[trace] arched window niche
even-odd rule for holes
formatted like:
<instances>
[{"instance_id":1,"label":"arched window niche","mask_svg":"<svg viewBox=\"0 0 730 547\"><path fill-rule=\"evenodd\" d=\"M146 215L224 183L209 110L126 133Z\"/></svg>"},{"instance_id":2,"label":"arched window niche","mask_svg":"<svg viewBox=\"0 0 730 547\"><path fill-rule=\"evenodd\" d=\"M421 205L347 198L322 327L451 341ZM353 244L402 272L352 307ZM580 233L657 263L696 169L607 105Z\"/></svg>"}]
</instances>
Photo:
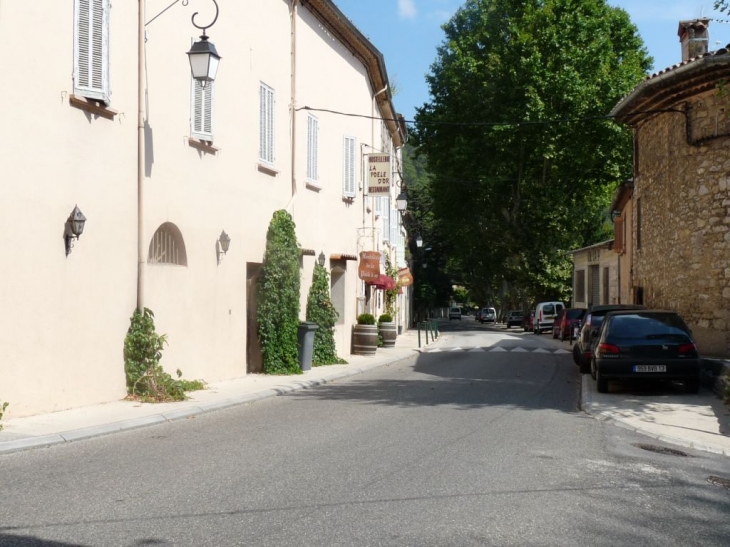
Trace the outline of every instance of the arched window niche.
<instances>
[{"instance_id":1,"label":"arched window niche","mask_svg":"<svg viewBox=\"0 0 730 547\"><path fill-rule=\"evenodd\" d=\"M152 264L187 266L187 258L185 246L181 231L175 224L168 222L164 222L155 232L150 243L147 263Z\"/></svg>"}]
</instances>

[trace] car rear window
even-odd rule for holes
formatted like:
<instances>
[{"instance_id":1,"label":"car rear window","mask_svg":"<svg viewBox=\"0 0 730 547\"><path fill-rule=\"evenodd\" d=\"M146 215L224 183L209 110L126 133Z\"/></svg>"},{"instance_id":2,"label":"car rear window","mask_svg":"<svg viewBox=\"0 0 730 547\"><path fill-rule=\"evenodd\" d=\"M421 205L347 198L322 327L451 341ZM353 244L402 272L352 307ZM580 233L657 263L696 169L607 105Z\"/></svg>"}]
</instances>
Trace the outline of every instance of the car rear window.
<instances>
[{"instance_id":1,"label":"car rear window","mask_svg":"<svg viewBox=\"0 0 730 547\"><path fill-rule=\"evenodd\" d=\"M609 336L627 339L642 339L664 337L663 336L689 338L689 333L686 324L679 316L672 314L632 314L611 317L610 322L607 326Z\"/></svg>"},{"instance_id":2,"label":"car rear window","mask_svg":"<svg viewBox=\"0 0 730 547\"><path fill-rule=\"evenodd\" d=\"M544 314L555 314L555 306L551 304L547 305L544 305L542 309Z\"/></svg>"},{"instance_id":3,"label":"car rear window","mask_svg":"<svg viewBox=\"0 0 730 547\"><path fill-rule=\"evenodd\" d=\"M568 310L567 313L567 318L570 319L577 319L581 318L584 312L584 310L576 309L572 309L574 310Z\"/></svg>"}]
</instances>

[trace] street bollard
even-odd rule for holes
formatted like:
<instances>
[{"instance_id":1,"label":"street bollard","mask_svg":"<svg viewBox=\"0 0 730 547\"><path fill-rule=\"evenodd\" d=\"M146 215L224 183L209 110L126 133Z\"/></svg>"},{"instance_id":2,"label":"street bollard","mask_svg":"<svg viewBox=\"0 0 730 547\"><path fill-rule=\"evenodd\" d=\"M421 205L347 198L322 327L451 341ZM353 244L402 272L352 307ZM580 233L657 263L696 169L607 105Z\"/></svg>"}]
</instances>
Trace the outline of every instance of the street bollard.
<instances>
[{"instance_id":1,"label":"street bollard","mask_svg":"<svg viewBox=\"0 0 730 547\"><path fill-rule=\"evenodd\" d=\"M434 320L433 325L434 325L434 329L435 337L437 340L440 334L438 326L438 321Z\"/></svg>"},{"instance_id":2,"label":"street bollard","mask_svg":"<svg viewBox=\"0 0 730 547\"><path fill-rule=\"evenodd\" d=\"M416 322L417 327L418 341L418 347L420 350L421 346L421 330L420 328L421 324L420 322Z\"/></svg>"}]
</instances>

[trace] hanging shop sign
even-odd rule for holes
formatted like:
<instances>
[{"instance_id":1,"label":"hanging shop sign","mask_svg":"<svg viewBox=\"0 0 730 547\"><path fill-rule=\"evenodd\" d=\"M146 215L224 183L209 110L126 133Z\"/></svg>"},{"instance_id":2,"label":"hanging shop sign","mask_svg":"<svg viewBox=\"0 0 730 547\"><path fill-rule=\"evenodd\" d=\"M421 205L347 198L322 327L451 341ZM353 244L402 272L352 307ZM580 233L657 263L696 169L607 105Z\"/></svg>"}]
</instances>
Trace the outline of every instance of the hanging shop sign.
<instances>
[{"instance_id":1,"label":"hanging shop sign","mask_svg":"<svg viewBox=\"0 0 730 547\"><path fill-rule=\"evenodd\" d=\"M398 280L401 286L405 287L413 285L414 280L411 273L409 268L403 268L398 271Z\"/></svg>"},{"instance_id":2,"label":"hanging shop sign","mask_svg":"<svg viewBox=\"0 0 730 547\"><path fill-rule=\"evenodd\" d=\"M365 281L373 281L378 279L380 275L380 259L381 253L374 251L364 251L360 253L360 259L358 267L358 272L359 278Z\"/></svg>"},{"instance_id":3,"label":"hanging shop sign","mask_svg":"<svg viewBox=\"0 0 730 547\"><path fill-rule=\"evenodd\" d=\"M391 186L391 156L387 154L365 154L367 173L366 179L367 181L368 195L372 197L389 197Z\"/></svg>"}]
</instances>

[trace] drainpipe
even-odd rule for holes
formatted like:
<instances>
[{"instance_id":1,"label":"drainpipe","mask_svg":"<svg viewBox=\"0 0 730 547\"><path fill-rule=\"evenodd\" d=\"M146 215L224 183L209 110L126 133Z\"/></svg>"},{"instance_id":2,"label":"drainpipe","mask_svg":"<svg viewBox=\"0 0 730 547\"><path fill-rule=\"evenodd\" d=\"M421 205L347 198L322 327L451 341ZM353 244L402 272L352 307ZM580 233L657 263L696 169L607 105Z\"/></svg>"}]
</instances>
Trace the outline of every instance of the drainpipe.
<instances>
[{"instance_id":1,"label":"drainpipe","mask_svg":"<svg viewBox=\"0 0 730 547\"><path fill-rule=\"evenodd\" d=\"M293 217L293 207L297 192L296 163L296 145L297 127L296 118L297 114L296 109L296 71L297 67L296 62L296 31L297 5L301 0L291 0L290 17L290 116L291 138L291 197L285 208Z\"/></svg>"},{"instance_id":2,"label":"drainpipe","mask_svg":"<svg viewBox=\"0 0 730 547\"><path fill-rule=\"evenodd\" d=\"M137 121L138 125L137 160L137 211L138 215L137 238L137 258L138 262L137 281L137 310L142 314L144 309L144 201L143 190L145 157L144 152L145 143L144 126L144 67L145 45L144 37L145 29L145 0L139 0L138 17L138 72L137 76L138 92L138 114Z\"/></svg>"}]
</instances>

